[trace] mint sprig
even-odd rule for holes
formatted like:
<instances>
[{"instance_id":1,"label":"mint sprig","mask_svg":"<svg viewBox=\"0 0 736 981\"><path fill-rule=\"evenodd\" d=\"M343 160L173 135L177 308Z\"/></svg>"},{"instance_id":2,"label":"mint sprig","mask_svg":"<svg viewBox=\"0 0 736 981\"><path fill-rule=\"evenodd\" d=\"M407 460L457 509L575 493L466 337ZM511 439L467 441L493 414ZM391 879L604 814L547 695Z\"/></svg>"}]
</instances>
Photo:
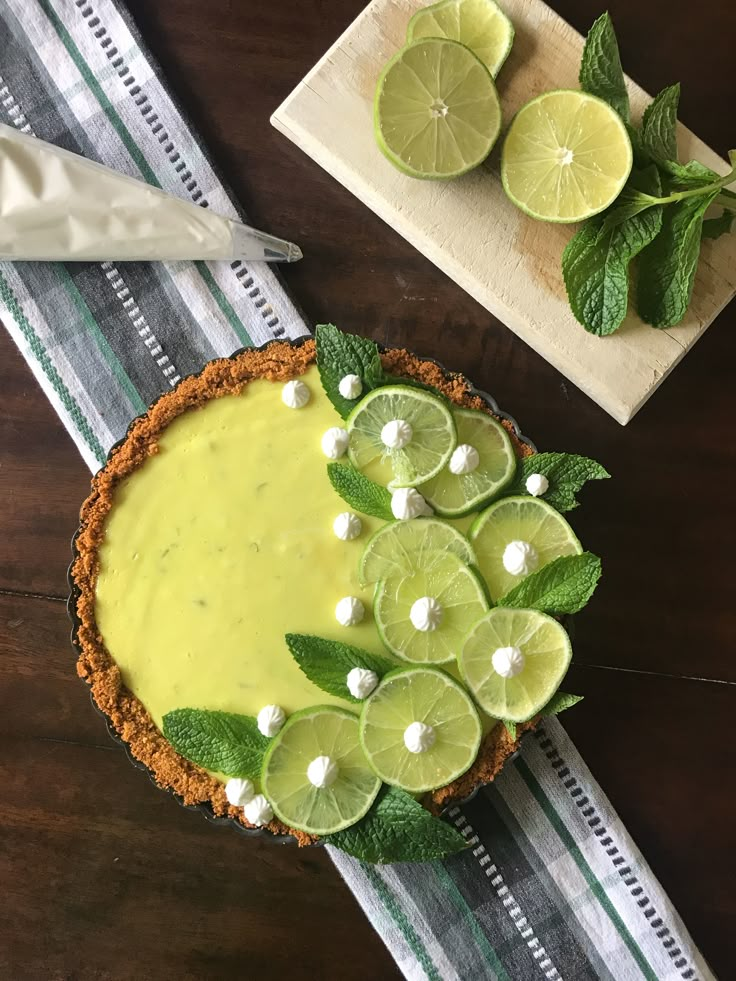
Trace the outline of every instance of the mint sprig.
<instances>
[{"instance_id":1,"label":"mint sprig","mask_svg":"<svg viewBox=\"0 0 736 981\"><path fill-rule=\"evenodd\" d=\"M581 554L559 557L524 579L508 593L498 601L498 606L526 609L535 609L551 615L575 614L585 606L595 590L601 575L601 560L589 551Z\"/></svg>"},{"instance_id":2,"label":"mint sprig","mask_svg":"<svg viewBox=\"0 0 736 981\"><path fill-rule=\"evenodd\" d=\"M538 717L543 718L555 716L583 700L584 696L580 696L557 691L552 697L537 714ZM507 720L503 720L503 723L512 740L516 741L517 737L517 723Z\"/></svg>"},{"instance_id":3,"label":"mint sprig","mask_svg":"<svg viewBox=\"0 0 736 981\"><path fill-rule=\"evenodd\" d=\"M541 498L561 512L572 510L579 505L576 495L588 480L609 478L610 474L595 460L581 455L552 452L532 454L520 461L514 482L505 493L509 495L528 495L525 484L529 476L534 473L540 473L547 477L550 487Z\"/></svg>"},{"instance_id":4,"label":"mint sprig","mask_svg":"<svg viewBox=\"0 0 736 981\"><path fill-rule=\"evenodd\" d=\"M369 339L341 332L338 328L331 324L316 325L315 334L317 365L324 391L342 418L346 418L356 405L356 400L345 399L339 392L339 381L347 375L354 374L361 378L364 393L386 383L379 352L376 344Z\"/></svg>"},{"instance_id":5,"label":"mint sprig","mask_svg":"<svg viewBox=\"0 0 736 981\"><path fill-rule=\"evenodd\" d=\"M310 635L298 634L286 634L285 638L287 646L299 667L312 683L327 693L351 702L361 702L349 692L346 681L348 673L355 667L363 668L374 671L379 678L398 665L389 659L350 645Z\"/></svg>"},{"instance_id":6,"label":"mint sprig","mask_svg":"<svg viewBox=\"0 0 736 981\"><path fill-rule=\"evenodd\" d=\"M382 864L400 862L437 860L467 848L467 841L455 828L431 814L406 792L395 787L384 787L366 816L355 825L325 837L324 841L365 862Z\"/></svg>"},{"instance_id":7,"label":"mint sprig","mask_svg":"<svg viewBox=\"0 0 736 981\"><path fill-rule=\"evenodd\" d=\"M340 497L356 511L388 521L393 521L394 517L391 507L391 494L385 487L372 481L350 465L339 463L328 463L327 470L329 479L333 487Z\"/></svg>"},{"instance_id":8,"label":"mint sprig","mask_svg":"<svg viewBox=\"0 0 736 981\"><path fill-rule=\"evenodd\" d=\"M264 754L270 742L258 729L256 720L252 717L230 713L189 708L181 708L167 713L163 719L163 735L179 754L194 763L208 770L219 772L231 777L258 779L261 771Z\"/></svg>"},{"instance_id":9,"label":"mint sprig","mask_svg":"<svg viewBox=\"0 0 736 981\"><path fill-rule=\"evenodd\" d=\"M680 91L678 83L662 90L645 110L640 130L630 125L630 110L615 32L607 12L595 21L586 39L580 71L581 88L607 101L623 119L630 134L636 166L622 194L604 214L588 220L563 252L562 267L570 305L575 317L589 332L602 336L615 332L624 320L627 309L630 269L635 260L639 270L636 306L640 318L656 328L674 326L685 317L691 298L702 240L731 232L736 218L736 197L726 186L736 180L736 151L730 151L732 172L722 177L695 160L682 164L677 158L677 115ZM720 216L704 221L705 212L712 204L722 208Z\"/></svg>"}]
</instances>

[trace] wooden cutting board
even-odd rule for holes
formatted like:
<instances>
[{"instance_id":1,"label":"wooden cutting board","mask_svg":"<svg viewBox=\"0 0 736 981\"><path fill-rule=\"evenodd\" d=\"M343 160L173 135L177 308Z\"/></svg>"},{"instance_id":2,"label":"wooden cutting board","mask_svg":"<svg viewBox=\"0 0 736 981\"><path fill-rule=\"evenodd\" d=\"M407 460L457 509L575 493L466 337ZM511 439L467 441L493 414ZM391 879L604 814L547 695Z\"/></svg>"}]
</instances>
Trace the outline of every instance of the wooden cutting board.
<instances>
[{"instance_id":1,"label":"wooden cutting board","mask_svg":"<svg viewBox=\"0 0 736 981\"><path fill-rule=\"evenodd\" d=\"M560 267L560 255L571 234L570 227L534 222L507 200L498 177L500 140L486 165L454 182L426 182L406 177L394 169L379 152L373 138L372 101L377 77L383 64L402 46L410 17L423 3L419 0L373 0L272 116L272 123L484 306L622 424L626 424L736 293L736 234L704 244L691 307L683 324L659 331L642 324L632 312L617 333L604 339L589 334L575 321L567 305ZM506 121L532 96L553 88L576 87L583 42L581 36L540 0L501 0L516 29L515 45L497 80ZM683 126L678 135L682 160L696 158L718 172L728 173L727 164ZM650 97L629 81L633 115L638 118Z\"/></svg>"}]
</instances>

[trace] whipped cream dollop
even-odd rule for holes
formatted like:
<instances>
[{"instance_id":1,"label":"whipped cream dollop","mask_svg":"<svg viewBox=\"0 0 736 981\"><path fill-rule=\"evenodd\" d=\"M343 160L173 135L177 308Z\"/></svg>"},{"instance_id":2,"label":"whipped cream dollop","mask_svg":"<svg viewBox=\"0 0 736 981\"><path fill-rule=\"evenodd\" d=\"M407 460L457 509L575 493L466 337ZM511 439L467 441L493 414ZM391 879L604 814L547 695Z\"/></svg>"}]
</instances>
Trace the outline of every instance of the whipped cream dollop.
<instances>
[{"instance_id":1,"label":"whipped cream dollop","mask_svg":"<svg viewBox=\"0 0 736 981\"><path fill-rule=\"evenodd\" d=\"M523 670L525 662L524 656L521 650L515 646L508 646L496 649L492 656L492 665L495 672L505 679L513 678Z\"/></svg>"},{"instance_id":2,"label":"whipped cream dollop","mask_svg":"<svg viewBox=\"0 0 736 981\"><path fill-rule=\"evenodd\" d=\"M372 670L359 667L354 667L347 675L346 682L349 692L354 698L363 699L369 696L377 686L379 681L378 675Z\"/></svg>"},{"instance_id":3,"label":"whipped cream dollop","mask_svg":"<svg viewBox=\"0 0 736 981\"><path fill-rule=\"evenodd\" d=\"M340 624L347 627L357 625L364 619L365 613L365 606L359 598L352 596L346 596L339 600L335 609L335 617Z\"/></svg>"},{"instance_id":4,"label":"whipped cream dollop","mask_svg":"<svg viewBox=\"0 0 736 981\"><path fill-rule=\"evenodd\" d=\"M516 540L509 543L505 548L502 559L503 566L508 573L515 576L527 575L535 571L539 562L539 557L537 551L533 545L524 541Z\"/></svg>"},{"instance_id":5,"label":"whipped cream dollop","mask_svg":"<svg viewBox=\"0 0 736 981\"><path fill-rule=\"evenodd\" d=\"M323 435L321 441L322 450L325 456L331 460L336 460L341 458L347 451L349 440L349 436L348 431L340 427L330 427Z\"/></svg>"},{"instance_id":6,"label":"whipped cream dollop","mask_svg":"<svg viewBox=\"0 0 736 981\"><path fill-rule=\"evenodd\" d=\"M448 465L451 472L455 475L462 475L470 473L478 468L480 461L479 453L476 448L469 444L460 444L455 449L452 454Z\"/></svg>"},{"instance_id":7,"label":"whipped cream dollop","mask_svg":"<svg viewBox=\"0 0 736 981\"><path fill-rule=\"evenodd\" d=\"M270 738L277 734L287 720L284 711L280 706L274 704L270 704L263 707L259 712L257 716L257 723L259 731L265 736Z\"/></svg>"},{"instance_id":8,"label":"whipped cream dollop","mask_svg":"<svg viewBox=\"0 0 736 981\"><path fill-rule=\"evenodd\" d=\"M333 530L336 537L342 541L351 541L358 537L362 531L362 520L357 514L350 512L342 512L335 517L333 524Z\"/></svg>"},{"instance_id":9,"label":"whipped cream dollop","mask_svg":"<svg viewBox=\"0 0 736 981\"><path fill-rule=\"evenodd\" d=\"M309 764L307 770L307 776L312 785L319 789L328 788L334 783L338 776L339 772L339 767L331 757L326 755L321 755L312 760Z\"/></svg>"},{"instance_id":10,"label":"whipped cream dollop","mask_svg":"<svg viewBox=\"0 0 736 981\"><path fill-rule=\"evenodd\" d=\"M534 473L529 475L525 483L525 487L528 493L535 497L543 496L549 488L549 483L548 479L545 475L538 473Z\"/></svg>"},{"instance_id":11,"label":"whipped cream dollop","mask_svg":"<svg viewBox=\"0 0 736 981\"><path fill-rule=\"evenodd\" d=\"M251 801L255 795L254 785L249 779L232 778L227 781L225 788L226 797L231 806L242 807Z\"/></svg>"},{"instance_id":12,"label":"whipped cream dollop","mask_svg":"<svg viewBox=\"0 0 736 981\"><path fill-rule=\"evenodd\" d=\"M435 630L440 626L443 616L443 608L436 598L427 596L418 599L413 603L410 612L410 621L417 631L427 632Z\"/></svg>"},{"instance_id":13,"label":"whipped cream dollop","mask_svg":"<svg viewBox=\"0 0 736 981\"><path fill-rule=\"evenodd\" d=\"M419 721L414 721L405 729L404 736L404 742L407 749L412 753L417 754L425 752L431 748L435 742L436 736L435 730L432 726Z\"/></svg>"},{"instance_id":14,"label":"whipped cream dollop","mask_svg":"<svg viewBox=\"0 0 736 981\"><path fill-rule=\"evenodd\" d=\"M396 419L388 422L382 427L381 434L381 440L388 449L395 450L404 448L411 440L413 436L413 431L411 426L406 420Z\"/></svg>"},{"instance_id":15,"label":"whipped cream dollop","mask_svg":"<svg viewBox=\"0 0 736 981\"><path fill-rule=\"evenodd\" d=\"M289 407L297 409L303 407L309 402L311 395L310 391L306 384L299 379L288 381L283 387L281 396L284 404Z\"/></svg>"},{"instance_id":16,"label":"whipped cream dollop","mask_svg":"<svg viewBox=\"0 0 736 981\"><path fill-rule=\"evenodd\" d=\"M355 374L349 374L342 377L338 385L338 389L341 396L346 399L351 400L357 399L362 393L363 385L360 377Z\"/></svg>"},{"instance_id":17,"label":"whipped cream dollop","mask_svg":"<svg viewBox=\"0 0 736 981\"><path fill-rule=\"evenodd\" d=\"M274 816L272 808L265 796L261 794L257 794L249 802L244 805L244 816L249 823L257 827L260 827L271 822Z\"/></svg>"},{"instance_id":18,"label":"whipped cream dollop","mask_svg":"<svg viewBox=\"0 0 736 981\"><path fill-rule=\"evenodd\" d=\"M434 512L421 494L414 488L400 488L392 492L391 509L394 517L399 520L413 519L422 516L431 516Z\"/></svg>"}]
</instances>

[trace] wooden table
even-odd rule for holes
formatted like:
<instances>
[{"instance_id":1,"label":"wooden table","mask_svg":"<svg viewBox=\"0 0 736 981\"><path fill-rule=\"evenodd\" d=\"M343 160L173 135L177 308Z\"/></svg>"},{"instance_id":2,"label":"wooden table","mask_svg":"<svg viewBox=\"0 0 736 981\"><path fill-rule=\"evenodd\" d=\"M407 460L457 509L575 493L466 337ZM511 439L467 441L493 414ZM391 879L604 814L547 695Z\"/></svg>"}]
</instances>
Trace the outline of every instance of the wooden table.
<instances>
[{"instance_id":1,"label":"wooden table","mask_svg":"<svg viewBox=\"0 0 736 981\"><path fill-rule=\"evenodd\" d=\"M306 0L264 4L253 0L135 0L130 4L145 37L255 224L300 241L308 257L285 275L310 320L335 320L344 328L415 349L467 373L514 413L539 446L591 454L606 464L615 479L591 489L573 521L588 547L605 557L606 580L577 626L575 662L569 687L588 697L564 722L717 973L731 977L730 932L736 919L732 866L736 820L734 720L736 693L734 574L736 445L733 435L736 308L729 309L626 430L584 397L268 125L269 114L358 12L362 0ZM398 978L395 966L322 851L278 847L213 828L155 789L110 741L74 671L65 606L69 541L90 479L77 452L6 334L0 331L0 486L2 490L0 574L0 977L11 979L104 979L335 978ZM652 92L679 78L683 83L681 117L724 155L734 141L736 7L721 3L697 8L684 0L610 0L628 72ZM557 9L584 32L594 13L585 0L558 0Z\"/></svg>"}]
</instances>

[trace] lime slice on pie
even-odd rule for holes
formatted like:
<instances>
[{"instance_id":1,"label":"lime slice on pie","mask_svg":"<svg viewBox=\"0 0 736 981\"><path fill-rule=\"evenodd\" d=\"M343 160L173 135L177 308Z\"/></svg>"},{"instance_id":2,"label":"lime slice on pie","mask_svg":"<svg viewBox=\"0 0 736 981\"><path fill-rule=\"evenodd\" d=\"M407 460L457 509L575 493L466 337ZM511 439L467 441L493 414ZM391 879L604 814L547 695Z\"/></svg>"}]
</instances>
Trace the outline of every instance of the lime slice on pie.
<instances>
[{"instance_id":1,"label":"lime slice on pie","mask_svg":"<svg viewBox=\"0 0 736 981\"><path fill-rule=\"evenodd\" d=\"M368 541L360 560L359 577L363 584L390 578L406 578L421 570L428 574L442 561L447 553L451 553L468 565L476 565L475 554L469 541L457 529L443 521L432 518L420 518L412 520L399 521L383 525Z\"/></svg>"},{"instance_id":2,"label":"lime slice on pie","mask_svg":"<svg viewBox=\"0 0 736 981\"><path fill-rule=\"evenodd\" d=\"M413 487L431 478L447 464L455 446L456 438L455 425L449 408L439 399L424 391L403 386L384 386L369 393L349 415L346 425L350 437L349 450L350 459L358 469L364 470L372 464L389 463L393 477L389 486L400 487Z\"/></svg>"},{"instance_id":3,"label":"lime slice on pie","mask_svg":"<svg viewBox=\"0 0 736 981\"><path fill-rule=\"evenodd\" d=\"M502 182L507 195L518 207L534 218L555 222L579 222L607 208L623 189L632 167L632 147L624 122L610 106L599 98L577 90L559 90L542 94L521 108L511 124L504 143L501 167Z\"/></svg>"},{"instance_id":4,"label":"lime slice on pie","mask_svg":"<svg viewBox=\"0 0 736 981\"><path fill-rule=\"evenodd\" d=\"M446 467L420 488L422 495L438 514L447 517L457 517L468 513L498 494L514 478L517 462L512 443L504 427L488 414L475 410L457 409L453 411L457 434L457 445Z\"/></svg>"},{"instance_id":5,"label":"lime slice on pie","mask_svg":"<svg viewBox=\"0 0 736 981\"><path fill-rule=\"evenodd\" d=\"M514 37L514 29L510 20L492 0L443 0L418 11L409 22L407 37L409 42L425 37L448 38L458 41L470 48L486 66L491 75L495 77L510 52Z\"/></svg>"},{"instance_id":6,"label":"lime slice on pie","mask_svg":"<svg viewBox=\"0 0 736 981\"><path fill-rule=\"evenodd\" d=\"M459 658L462 675L479 705L491 716L516 722L526 721L538 713L555 693L567 670L571 657L571 645L566 632L556 620L538 611L499 607L492 610L472 629L466 640Z\"/></svg>"},{"instance_id":7,"label":"lime slice on pie","mask_svg":"<svg viewBox=\"0 0 736 981\"><path fill-rule=\"evenodd\" d=\"M477 565L485 580L494 601L498 601L527 576L558 557L582 553L582 547L569 524L556 510L543 500L520 496L505 498L491 505L478 516L470 530L470 537L477 555Z\"/></svg>"},{"instance_id":8,"label":"lime slice on pie","mask_svg":"<svg viewBox=\"0 0 736 981\"><path fill-rule=\"evenodd\" d=\"M494 82L484 63L468 48L456 41L438 38L425 38L413 42L399 52L385 67L379 79L374 99L374 128L378 146L391 163L409 176L428 179L447 179L461 175L479 165L487 156L497 139L501 125L501 110Z\"/></svg>"},{"instance_id":9,"label":"lime slice on pie","mask_svg":"<svg viewBox=\"0 0 736 981\"><path fill-rule=\"evenodd\" d=\"M470 629L488 610L488 604L483 587L476 574L455 554L442 552L441 557L428 569L421 568L408 578L390 578L378 583L373 610L378 632L387 648L398 657L414 663L441 664L456 658Z\"/></svg>"},{"instance_id":10,"label":"lime slice on pie","mask_svg":"<svg viewBox=\"0 0 736 981\"><path fill-rule=\"evenodd\" d=\"M334 707L316 707L294 712L274 739L265 756L261 778L263 791L278 818L289 826L312 834L325 835L338 831L355 823L366 814L379 790L380 782L367 764L360 742L358 717L348 711Z\"/></svg>"},{"instance_id":11,"label":"lime slice on pie","mask_svg":"<svg viewBox=\"0 0 736 981\"><path fill-rule=\"evenodd\" d=\"M438 668L414 667L390 671L365 703L360 720L360 734L363 748L374 770L385 782L402 788L412 793L420 793L446 785L461 776L473 762L480 746L482 727L472 700L459 683Z\"/></svg>"}]
</instances>

